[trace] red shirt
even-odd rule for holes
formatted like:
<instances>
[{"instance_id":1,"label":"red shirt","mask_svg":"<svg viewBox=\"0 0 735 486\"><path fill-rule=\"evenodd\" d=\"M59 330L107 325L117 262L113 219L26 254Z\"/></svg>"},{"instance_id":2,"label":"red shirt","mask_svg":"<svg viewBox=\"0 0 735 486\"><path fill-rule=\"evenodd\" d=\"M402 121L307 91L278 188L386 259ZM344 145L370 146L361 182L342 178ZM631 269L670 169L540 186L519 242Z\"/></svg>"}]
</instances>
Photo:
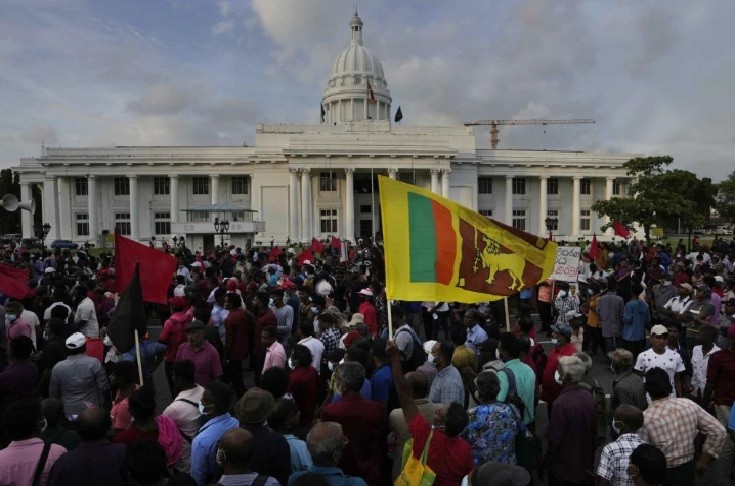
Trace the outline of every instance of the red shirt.
<instances>
[{"instance_id":1,"label":"red shirt","mask_svg":"<svg viewBox=\"0 0 735 486\"><path fill-rule=\"evenodd\" d=\"M542 392L541 399L549 403L553 402L560 394L562 386L557 383L555 379L555 372L557 371L560 358L566 356L573 356L577 351L576 346L570 342L560 347L554 347L549 354L547 364L544 370L542 380Z\"/></svg>"},{"instance_id":2,"label":"red shirt","mask_svg":"<svg viewBox=\"0 0 735 486\"><path fill-rule=\"evenodd\" d=\"M435 429L429 448L427 464L436 475L435 486L455 486L461 483L463 478L471 472L474 466L471 446L461 437L450 438L440 430ZM420 458L431 431L431 426L421 414L417 414L408 425L408 429L414 440L413 452L415 458Z\"/></svg>"},{"instance_id":3,"label":"red shirt","mask_svg":"<svg viewBox=\"0 0 735 486\"><path fill-rule=\"evenodd\" d=\"M190 360L194 362L195 368L195 379L196 383L204 387L210 382L222 375L222 369L219 355L217 351L209 342L205 341L202 347L195 351L188 342L182 344L179 348L174 361L186 360Z\"/></svg>"},{"instance_id":4,"label":"red shirt","mask_svg":"<svg viewBox=\"0 0 735 486\"><path fill-rule=\"evenodd\" d=\"M713 400L716 405L725 405L731 407L735 399L735 360L735 353L728 350L721 350L711 355L708 362L706 383L713 386Z\"/></svg>"},{"instance_id":5,"label":"red shirt","mask_svg":"<svg viewBox=\"0 0 735 486\"><path fill-rule=\"evenodd\" d=\"M289 383L286 391L292 394L295 402L300 412L300 424L303 425L309 424L314 418L318 395L319 377L315 369L310 365L303 367L299 367L292 371L289 376Z\"/></svg>"},{"instance_id":6,"label":"red shirt","mask_svg":"<svg viewBox=\"0 0 735 486\"><path fill-rule=\"evenodd\" d=\"M186 325L192 320L192 313L188 310L174 313L165 322L159 337L159 342L167 345L165 361L171 363L175 360L178 349L180 345L186 342L187 338L185 330Z\"/></svg>"},{"instance_id":7,"label":"red shirt","mask_svg":"<svg viewBox=\"0 0 735 486\"><path fill-rule=\"evenodd\" d=\"M226 359L243 360L248 356L249 334L252 328L252 319L250 314L241 309L232 309L229 313L224 322L226 330Z\"/></svg>"},{"instance_id":8,"label":"red shirt","mask_svg":"<svg viewBox=\"0 0 735 486\"><path fill-rule=\"evenodd\" d=\"M340 423L349 442L344 451L340 466L345 474L363 478L369 484L380 484L382 457L382 444L383 438L382 429L385 422L385 408L382 403L363 399L359 393L347 392L340 402L327 405L323 408L321 415L321 421L332 421Z\"/></svg>"},{"instance_id":9,"label":"red shirt","mask_svg":"<svg viewBox=\"0 0 735 486\"><path fill-rule=\"evenodd\" d=\"M261 332L264 327L277 327L277 319L273 311L269 308L262 314L256 317L256 323L253 336L254 340L253 354L265 355L265 348L262 344L261 337Z\"/></svg>"},{"instance_id":10,"label":"red shirt","mask_svg":"<svg viewBox=\"0 0 735 486\"><path fill-rule=\"evenodd\" d=\"M105 355L104 345L102 339L98 338L86 338L86 349L85 353L86 355L97 359L100 363L104 363L104 353Z\"/></svg>"},{"instance_id":11,"label":"red shirt","mask_svg":"<svg viewBox=\"0 0 735 486\"><path fill-rule=\"evenodd\" d=\"M368 301L364 301L359 305L358 312L364 315L364 322L372 336L376 336L378 332L378 326L377 311L374 305Z\"/></svg>"}]
</instances>

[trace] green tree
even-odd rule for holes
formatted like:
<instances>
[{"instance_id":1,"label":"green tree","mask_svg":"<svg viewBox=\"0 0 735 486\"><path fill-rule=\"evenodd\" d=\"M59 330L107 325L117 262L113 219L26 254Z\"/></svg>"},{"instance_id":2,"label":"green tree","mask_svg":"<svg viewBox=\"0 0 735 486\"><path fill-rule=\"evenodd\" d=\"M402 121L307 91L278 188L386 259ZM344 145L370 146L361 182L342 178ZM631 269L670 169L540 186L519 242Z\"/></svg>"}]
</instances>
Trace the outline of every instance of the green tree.
<instances>
[{"instance_id":1,"label":"green tree","mask_svg":"<svg viewBox=\"0 0 735 486\"><path fill-rule=\"evenodd\" d=\"M721 217L730 222L731 223L735 223L735 170L727 179L718 184L718 192L716 198L716 207Z\"/></svg>"}]
</instances>

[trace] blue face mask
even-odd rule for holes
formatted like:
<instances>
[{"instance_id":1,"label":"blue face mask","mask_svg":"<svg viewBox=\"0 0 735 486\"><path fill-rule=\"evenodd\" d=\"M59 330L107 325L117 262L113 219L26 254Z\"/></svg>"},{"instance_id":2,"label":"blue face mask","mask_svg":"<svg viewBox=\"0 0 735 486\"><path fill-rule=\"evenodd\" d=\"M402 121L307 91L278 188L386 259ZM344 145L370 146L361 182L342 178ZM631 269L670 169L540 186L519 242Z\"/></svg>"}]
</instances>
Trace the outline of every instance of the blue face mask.
<instances>
[{"instance_id":1,"label":"blue face mask","mask_svg":"<svg viewBox=\"0 0 735 486\"><path fill-rule=\"evenodd\" d=\"M271 306L274 306L275 302L273 298L271 298L269 300L269 304L267 305Z\"/></svg>"},{"instance_id":2,"label":"blue face mask","mask_svg":"<svg viewBox=\"0 0 735 486\"><path fill-rule=\"evenodd\" d=\"M312 306L311 309L312 314L317 314L319 309L317 308L319 307Z\"/></svg>"},{"instance_id":3,"label":"blue face mask","mask_svg":"<svg viewBox=\"0 0 735 486\"><path fill-rule=\"evenodd\" d=\"M15 320L17 316L15 314L7 313L6 314L6 319L9 321L13 321Z\"/></svg>"}]
</instances>

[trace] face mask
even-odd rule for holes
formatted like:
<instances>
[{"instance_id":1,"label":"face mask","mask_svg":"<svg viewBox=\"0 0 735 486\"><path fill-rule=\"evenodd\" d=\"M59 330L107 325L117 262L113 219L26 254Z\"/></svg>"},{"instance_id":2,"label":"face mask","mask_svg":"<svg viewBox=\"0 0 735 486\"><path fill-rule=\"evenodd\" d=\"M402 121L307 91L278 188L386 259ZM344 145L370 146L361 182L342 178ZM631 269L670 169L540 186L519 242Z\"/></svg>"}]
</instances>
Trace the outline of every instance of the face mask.
<instances>
[{"instance_id":1,"label":"face mask","mask_svg":"<svg viewBox=\"0 0 735 486\"><path fill-rule=\"evenodd\" d=\"M551 343L555 345L558 344L558 339L556 339L552 338L551 341Z\"/></svg>"},{"instance_id":2,"label":"face mask","mask_svg":"<svg viewBox=\"0 0 735 486\"><path fill-rule=\"evenodd\" d=\"M496 348L495 352L495 356L496 360L500 360L501 359L500 354L500 353L499 349Z\"/></svg>"},{"instance_id":3,"label":"face mask","mask_svg":"<svg viewBox=\"0 0 735 486\"><path fill-rule=\"evenodd\" d=\"M204 405L200 402L198 407L200 412L202 415L206 415L214 410L214 404L206 405L207 406Z\"/></svg>"},{"instance_id":4,"label":"face mask","mask_svg":"<svg viewBox=\"0 0 735 486\"><path fill-rule=\"evenodd\" d=\"M567 292L562 290L563 291L559 291L558 296L558 297L562 298L565 298L567 296Z\"/></svg>"},{"instance_id":5,"label":"face mask","mask_svg":"<svg viewBox=\"0 0 735 486\"><path fill-rule=\"evenodd\" d=\"M272 298L270 298L268 303L269 307L271 307L275 305L275 300Z\"/></svg>"},{"instance_id":6,"label":"face mask","mask_svg":"<svg viewBox=\"0 0 735 486\"><path fill-rule=\"evenodd\" d=\"M624 425L623 422L619 421L617 421L613 419L612 424L612 428L616 434L620 435L621 433L622 426ZM619 426L616 426L616 424L619 424Z\"/></svg>"},{"instance_id":7,"label":"face mask","mask_svg":"<svg viewBox=\"0 0 735 486\"><path fill-rule=\"evenodd\" d=\"M563 377L559 374L558 370L556 371L555 372L555 381L560 385L564 384L563 383Z\"/></svg>"},{"instance_id":8,"label":"face mask","mask_svg":"<svg viewBox=\"0 0 735 486\"><path fill-rule=\"evenodd\" d=\"M310 309L312 313L312 314L316 315L318 312L318 307L316 307L312 306Z\"/></svg>"},{"instance_id":9,"label":"face mask","mask_svg":"<svg viewBox=\"0 0 735 486\"><path fill-rule=\"evenodd\" d=\"M289 358L288 361L289 368L293 370L294 368L295 370L295 364L292 358Z\"/></svg>"},{"instance_id":10,"label":"face mask","mask_svg":"<svg viewBox=\"0 0 735 486\"><path fill-rule=\"evenodd\" d=\"M40 423L39 421L39 425L41 433L43 433L46 429L48 425L47 422L48 421L44 418Z\"/></svg>"},{"instance_id":11,"label":"face mask","mask_svg":"<svg viewBox=\"0 0 735 486\"><path fill-rule=\"evenodd\" d=\"M332 361L328 362L328 368L330 372L333 372L335 368L335 365Z\"/></svg>"},{"instance_id":12,"label":"face mask","mask_svg":"<svg viewBox=\"0 0 735 486\"><path fill-rule=\"evenodd\" d=\"M16 319L16 315L14 314L7 313L6 316L6 320L9 321L14 321Z\"/></svg>"},{"instance_id":13,"label":"face mask","mask_svg":"<svg viewBox=\"0 0 735 486\"><path fill-rule=\"evenodd\" d=\"M435 364L435 357L431 354L429 354L427 358L427 363L431 364Z\"/></svg>"}]
</instances>

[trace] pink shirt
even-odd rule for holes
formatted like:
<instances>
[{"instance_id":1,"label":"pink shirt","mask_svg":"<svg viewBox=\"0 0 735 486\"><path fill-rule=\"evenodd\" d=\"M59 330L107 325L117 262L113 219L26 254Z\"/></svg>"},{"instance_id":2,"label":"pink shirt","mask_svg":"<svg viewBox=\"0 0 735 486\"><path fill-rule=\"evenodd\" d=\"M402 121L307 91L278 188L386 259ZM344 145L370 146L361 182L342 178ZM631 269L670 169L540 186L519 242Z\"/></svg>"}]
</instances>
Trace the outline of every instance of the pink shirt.
<instances>
[{"instance_id":1,"label":"pink shirt","mask_svg":"<svg viewBox=\"0 0 735 486\"><path fill-rule=\"evenodd\" d=\"M9 344L12 339L22 336L32 338L32 330L31 325L21 318L17 318L16 320L11 323L9 327L6 327L7 342L6 344L9 348Z\"/></svg>"},{"instance_id":2,"label":"pink shirt","mask_svg":"<svg viewBox=\"0 0 735 486\"><path fill-rule=\"evenodd\" d=\"M110 414L111 415L112 429L120 431L125 429L130 425L132 418L129 411L129 395L122 399L120 399L120 391L119 389L113 402ZM137 385L135 385L135 390L141 388Z\"/></svg>"},{"instance_id":3,"label":"pink shirt","mask_svg":"<svg viewBox=\"0 0 735 486\"><path fill-rule=\"evenodd\" d=\"M44 443L39 437L30 439L11 442L8 447L0 451L0 484L5 485L30 486L43 449ZM47 484L50 470L59 457L68 450L58 444L52 444L44 467L41 476L39 484L43 486Z\"/></svg>"},{"instance_id":4,"label":"pink shirt","mask_svg":"<svg viewBox=\"0 0 735 486\"><path fill-rule=\"evenodd\" d=\"M271 346L266 349L266 354L264 363L263 368L263 372L270 368L275 367L285 368L286 366L287 357L284 348L279 342L275 341Z\"/></svg>"}]
</instances>

